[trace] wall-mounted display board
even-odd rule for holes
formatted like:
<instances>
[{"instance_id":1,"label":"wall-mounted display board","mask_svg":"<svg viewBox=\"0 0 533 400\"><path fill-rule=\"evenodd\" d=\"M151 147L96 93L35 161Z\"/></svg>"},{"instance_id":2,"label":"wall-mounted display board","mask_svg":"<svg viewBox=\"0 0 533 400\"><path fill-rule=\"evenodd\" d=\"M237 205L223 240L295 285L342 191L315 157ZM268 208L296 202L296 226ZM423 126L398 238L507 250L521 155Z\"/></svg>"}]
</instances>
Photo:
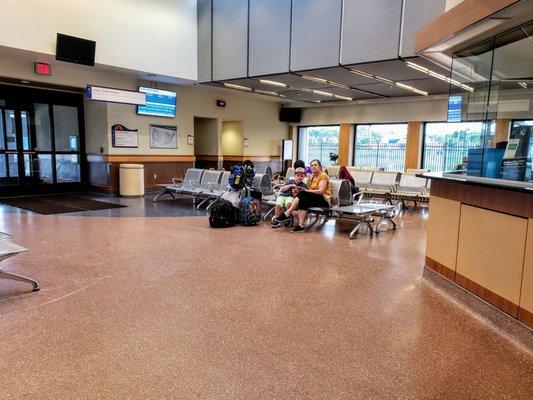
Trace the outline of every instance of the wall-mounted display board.
<instances>
[{"instance_id":1,"label":"wall-mounted display board","mask_svg":"<svg viewBox=\"0 0 533 400\"><path fill-rule=\"evenodd\" d=\"M150 125L149 130L150 144L150 148L171 149L178 149L178 139L177 128L176 126L172 126Z\"/></svg>"},{"instance_id":2,"label":"wall-mounted display board","mask_svg":"<svg viewBox=\"0 0 533 400\"><path fill-rule=\"evenodd\" d=\"M127 128L123 125L120 124L116 124L111 127L112 133L112 147L123 148L138 148L138 130L132 130Z\"/></svg>"},{"instance_id":3,"label":"wall-mounted display board","mask_svg":"<svg viewBox=\"0 0 533 400\"><path fill-rule=\"evenodd\" d=\"M120 89L87 85L85 93L86 99L90 100L117 103L139 105L146 105L146 97L145 93Z\"/></svg>"}]
</instances>

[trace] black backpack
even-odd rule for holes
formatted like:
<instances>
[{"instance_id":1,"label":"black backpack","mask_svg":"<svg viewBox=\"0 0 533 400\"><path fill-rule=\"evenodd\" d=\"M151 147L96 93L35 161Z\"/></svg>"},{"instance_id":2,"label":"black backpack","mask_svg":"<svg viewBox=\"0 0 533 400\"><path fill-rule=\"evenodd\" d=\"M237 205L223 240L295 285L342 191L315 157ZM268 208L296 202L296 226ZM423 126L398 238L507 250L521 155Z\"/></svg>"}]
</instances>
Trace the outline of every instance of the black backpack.
<instances>
[{"instance_id":1,"label":"black backpack","mask_svg":"<svg viewBox=\"0 0 533 400\"><path fill-rule=\"evenodd\" d=\"M209 217L209 223L212 228L223 228L230 227L234 226L238 218L237 217L238 210L228 201L219 197L218 199L214 201L210 208Z\"/></svg>"}]
</instances>

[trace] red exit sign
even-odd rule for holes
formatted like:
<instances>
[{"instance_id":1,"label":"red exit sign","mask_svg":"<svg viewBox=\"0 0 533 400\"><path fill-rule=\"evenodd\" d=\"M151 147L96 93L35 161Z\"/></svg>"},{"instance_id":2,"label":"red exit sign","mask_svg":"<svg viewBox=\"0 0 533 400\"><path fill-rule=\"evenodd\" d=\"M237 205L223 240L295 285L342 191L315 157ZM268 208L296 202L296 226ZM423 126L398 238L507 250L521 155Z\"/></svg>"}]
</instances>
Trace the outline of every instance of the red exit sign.
<instances>
[{"instance_id":1,"label":"red exit sign","mask_svg":"<svg viewBox=\"0 0 533 400\"><path fill-rule=\"evenodd\" d=\"M218 99L216 103L217 106L220 107L224 107L226 106L226 102L227 101L223 100Z\"/></svg>"},{"instance_id":2,"label":"red exit sign","mask_svg":"<svg viewBox=\"0 0 533 400\"><path fill-rule=\"evenodd\" d=\"M39 75L51 75L51 68L49 64L37 62L35 64L35 73Z\"/></svg>"}]
</instances>

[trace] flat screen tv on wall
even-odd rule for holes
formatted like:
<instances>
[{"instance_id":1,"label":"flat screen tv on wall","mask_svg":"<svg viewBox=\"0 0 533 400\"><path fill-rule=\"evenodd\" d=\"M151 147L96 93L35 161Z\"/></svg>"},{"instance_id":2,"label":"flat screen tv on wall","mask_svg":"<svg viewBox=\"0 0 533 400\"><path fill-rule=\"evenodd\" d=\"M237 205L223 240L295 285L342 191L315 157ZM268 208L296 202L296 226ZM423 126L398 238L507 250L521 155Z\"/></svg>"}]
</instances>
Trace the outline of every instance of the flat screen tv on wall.
<instances>
[{"instance_id":1,"label":"flat screen tv on wall","mask_svg":"<svg viewBox=\"0 0 533 400\"><path fill-rule=\"evenodd\" d=\"M172 91L163 90L149 87L144 87L140 86L138 91L146 94L146 104L137 106L137 114L172 118L175 117L176 111L176 105L177 93Z\"/></svg>"},{"instance_id":2,"label":"flat screen tv on wall","mask_svg":"<svg viewBox=\"0 0 533 400\"><path fill-rule=\"evenodd\" d=\"M301 119L302 110L299 108L281 108L280 110L279 117L279 121L284 122L295 123L299 123Z\"/></svg>"},{"instance_id":3,"label":"flat screen tv on wall","mask_svg":"<svg viewBox=\"0 0 533 400\"><path fill-rule=\"evenodd\" d=\"M94 66L95 62L95 58L96 42L89 40L58 33L57 32L56 53L56 59L62 61L70 62L90 66Z\"/></svg>"}]
</instances>

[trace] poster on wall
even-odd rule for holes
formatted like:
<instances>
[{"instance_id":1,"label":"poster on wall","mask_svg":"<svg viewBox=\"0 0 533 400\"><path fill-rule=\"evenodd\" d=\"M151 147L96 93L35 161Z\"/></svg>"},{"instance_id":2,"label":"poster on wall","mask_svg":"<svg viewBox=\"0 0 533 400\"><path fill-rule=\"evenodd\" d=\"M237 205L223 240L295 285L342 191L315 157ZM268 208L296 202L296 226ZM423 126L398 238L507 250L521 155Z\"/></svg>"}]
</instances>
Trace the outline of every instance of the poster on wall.
<instances>
[{"instance_id":1,"label":"poster on wall","mask_svg":"<svg viewBox=\"0 0 533 400\"><path fill-rule=\"evenodd\" d=\"M121 148L138 148L138 130L132 130L127 128L123 125L119 124L116 124L111 127L112 133L112 147Z\"/></svg>"},{"instance_id":2,"label":"poster on wall","mask_svg":"<svg viewBox=\"0 0 533 400\"><path fill-rule=\"evenodd\" d=\"M169 149L178 149L178 143L177 126L150 125L149 130L150 148Z\"/></svg>"}]
</instances>

